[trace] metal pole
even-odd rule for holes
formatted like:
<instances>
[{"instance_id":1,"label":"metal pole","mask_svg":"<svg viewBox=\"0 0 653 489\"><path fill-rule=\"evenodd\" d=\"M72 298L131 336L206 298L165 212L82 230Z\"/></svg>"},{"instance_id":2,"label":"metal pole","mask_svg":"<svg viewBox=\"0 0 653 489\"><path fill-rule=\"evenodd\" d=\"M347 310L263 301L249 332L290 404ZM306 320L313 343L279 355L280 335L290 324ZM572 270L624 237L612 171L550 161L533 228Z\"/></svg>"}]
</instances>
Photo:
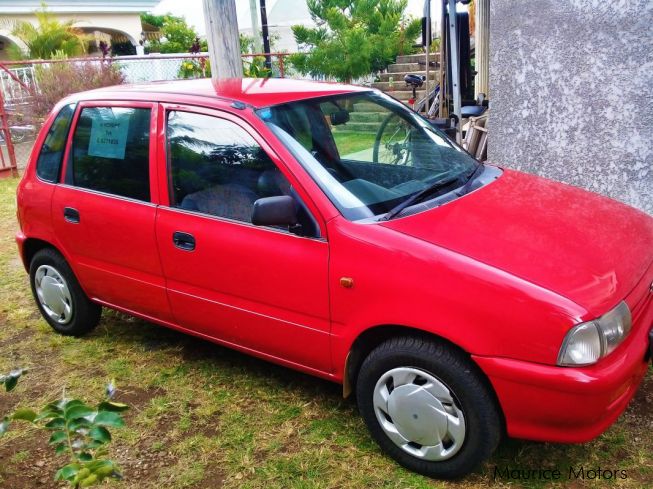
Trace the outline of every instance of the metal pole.
<instances>
[{"instance_id":1,"label":"metal pole","mask_svg":"<svg viewBox=\"0 0 653 489\"><path fill-rule=\"evenodd\" d=\"M204 0L203 5L206 27L206 33L210 60L212 68L212 80L234 78L243 78L243 73L236 10L234 0Z\"/></svg>"},{"instance_id":2,"label":"metal pole","mask_svg":"<svg viewBox=\"0 0 653 489\"><path fill-rule=\"evenodd\" d=\"M454 103L454 114L458 117L457 132L457 141L460 142L461 99L460 86L460 72L458 46L457 26L456 5L456 0L448 0L448 18L449 32L448 32L450 51L451 73L451 84Z\"/></svg>"},{"instance_id":3,"label":"metal pole","mask_svg":"<svg viewBox=\"0 0 653 489\"><path fill-rule=\"evenodd\" d=\"M252 26L253 40L253 45L254 53L260 53L262 49L262 41L260 35L260 27L259 12L256 0L250 0L250 14Z\"/></svg>"},{"instance_id":4,"label":"metal pole","mask_svg":"<svg viewBox=\"0 0 653 489\"><path fill-rule=\"evenodd\" d=\"M439 27L440 31L439 68L439 81L440 85L439 92L439 105L438 114L440 118L444 118L448 117L448 111L447 98L448 90L446 90L446 68L448 60L448 57L446 53L446 46L447 38L446 33L447 29L447 25L445 21L446 17L446 0L438 0L440 9L439 11L440 17Z\"/></svg>"},{"instance_id":5,"label":"metal pole","mask_svg":"<svg viewBox=\"0 0 653 489\"><path fill-rule=\"evenodd\" d=\"M489 96L489 46L490 24L490 0L476 0L475 7L475 68L477 72L475 80L475 97L482 93Z\"/></svg>"},{"instance_id":6,"label":"metal pole","mask_svg":"<svg viewBox=\"0 0 653 489\"><path fill-rule=\"evenodd\" d=\"M265 0L260 0L261 21L261 25L263 41L263 47L265 55L265 67L271 70L272 66L270 52L271 48L270 47L269 35Z\"/></svg>"},{"instance_id":7,"label":"metal pole","mask_svg":"<svg viewBox=\"0 0 653 489\"><path fill-rule=\"evenodd\" d=\"M425 73L426 77L425 82L425 90L426 94L425 107L425 116L428 117L429 111L429 93L430 55L431 33L431 23L430 0L426 0L425 3L426 31L426 58Z\"/></svg>"}]
</instances>

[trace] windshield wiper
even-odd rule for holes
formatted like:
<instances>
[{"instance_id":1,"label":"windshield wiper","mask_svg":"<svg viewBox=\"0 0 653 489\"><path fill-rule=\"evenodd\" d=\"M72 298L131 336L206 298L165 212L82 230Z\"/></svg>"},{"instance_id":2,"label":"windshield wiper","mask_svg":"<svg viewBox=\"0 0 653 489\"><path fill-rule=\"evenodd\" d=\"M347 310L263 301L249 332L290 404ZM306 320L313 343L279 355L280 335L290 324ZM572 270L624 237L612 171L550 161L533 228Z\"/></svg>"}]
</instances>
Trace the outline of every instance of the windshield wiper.
<instances>
[{"instance_id":1,"label":"windshield wiper","mask_svg":"<svg viewBox=\"0 0 653 489\"><path fill-rule=\"evenodd\" d=\"M456 193L459 197L469 192L473 183L477 176L481 174L484 169L484 164L479 162L473 172L471 173L466 182Z\"/></svg>"},{"instance_id":2,"label":"windshield wiper","mask_svg":"<svg viewBox=\"0 0 653 489\"><path fill-rule=\"evenodd\" d=\"M408 198L397 205L387 212L385 216L381 217L379 221L388 221L400 213L406 208L423 199L427 196L455 182L459 181L460 177L456 176L437 181Z\"/></svg>"}]
</instances>

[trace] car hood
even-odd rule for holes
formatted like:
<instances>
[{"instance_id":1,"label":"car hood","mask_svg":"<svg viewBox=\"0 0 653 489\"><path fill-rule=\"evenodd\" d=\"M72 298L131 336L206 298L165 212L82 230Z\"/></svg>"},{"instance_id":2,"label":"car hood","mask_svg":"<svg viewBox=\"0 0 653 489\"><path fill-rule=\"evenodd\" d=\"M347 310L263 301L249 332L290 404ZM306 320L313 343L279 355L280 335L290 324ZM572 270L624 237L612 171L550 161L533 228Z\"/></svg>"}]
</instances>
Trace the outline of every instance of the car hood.
<instances>
[{"instance_id":1,"label":"car hood","mask_svg":"<svg viewBox=\"0 0 653 489\"><path fill-rule=\"evenodd\" d=\"M635 286L653 260L653 217L618 202L578 188L520 172L506 170L497 180L467 195L438 208L382 223L388 228L468 256L562 295L588 310L588 314L599 316L623 299Z\"/></svg>"}]
</instances>

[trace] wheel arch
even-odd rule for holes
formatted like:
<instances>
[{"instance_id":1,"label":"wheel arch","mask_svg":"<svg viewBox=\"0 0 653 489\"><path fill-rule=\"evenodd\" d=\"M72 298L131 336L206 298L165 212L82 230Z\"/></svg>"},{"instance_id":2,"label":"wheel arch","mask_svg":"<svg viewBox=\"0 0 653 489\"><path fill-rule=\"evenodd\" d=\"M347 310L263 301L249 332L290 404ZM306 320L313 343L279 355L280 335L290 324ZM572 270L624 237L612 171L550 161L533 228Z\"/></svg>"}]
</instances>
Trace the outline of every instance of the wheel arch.
<instances>
[{"instance_id":1,"label":"wheel arch","mask_svg":"<svg viewBox=\"0 0 653 489\"><path fill-rule=\"evenodd\" d=\"M343 398L349 397L354 390L359 370L368 354L379 345L388 339L399 336L410 336L443 343L452 348L457 350L466 356L475 369L493 397L501 417L502 427L504 434L506 425L504 412L496 392L490 380L485 373L473 359L470 353L443 336L413 327L393 324L387 324L367 328L358 335L352 344L346 357L343 375Z\"/></svg>"},{"instance_id":2,"label":"wheel arch","mask_svg":"<svg viewBox=\"0 0 653 489\"><path fill-rule=\"evenodd\" d=\"M402 336L411 336L418 337L445 342L455 348L467 354L464 350L442 336L409 326L394 324L383 324L370 327L360 332L352 343L346 358L343 376L343 397L347 398L354 389L358 372L364 360L372 350L385 341L393 337Z\"/></svg>"},{"instance_id":3,"label":"wheel arch","mask_svg":"<svg viewBox=\"0 0 653 489\"><path fill-rule=\"evenodd\" d=\"M37 253L43 249L47 248L51 248L60 253L61 255L61 251L52 243L38 238L34 238L30 237L25 240L22 247L22 258L25 269L29 272L31 262L33 258Z\"/></svg>"}]
</instances>

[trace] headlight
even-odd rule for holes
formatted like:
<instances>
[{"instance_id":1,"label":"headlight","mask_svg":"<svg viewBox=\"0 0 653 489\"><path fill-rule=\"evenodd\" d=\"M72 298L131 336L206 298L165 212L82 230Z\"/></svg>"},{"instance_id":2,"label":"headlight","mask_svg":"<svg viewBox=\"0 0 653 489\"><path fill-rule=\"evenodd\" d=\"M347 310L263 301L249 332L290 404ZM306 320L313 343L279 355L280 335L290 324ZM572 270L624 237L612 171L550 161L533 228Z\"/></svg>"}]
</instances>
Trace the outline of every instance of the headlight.
<instances>
[{"instance_id":1,"label":"headlight","mask_svg":"<svg viewBox=\"0 0 653 489\"><path fill-rule=\"evenodd\" d=\"M622 301L613 309L598 319L577 325L568 332L564 340L558 356L558 365L587 365L592 364L613 351L627 336L631 328L631 313L626 303Z\"/></svg>"}]
</instances>

